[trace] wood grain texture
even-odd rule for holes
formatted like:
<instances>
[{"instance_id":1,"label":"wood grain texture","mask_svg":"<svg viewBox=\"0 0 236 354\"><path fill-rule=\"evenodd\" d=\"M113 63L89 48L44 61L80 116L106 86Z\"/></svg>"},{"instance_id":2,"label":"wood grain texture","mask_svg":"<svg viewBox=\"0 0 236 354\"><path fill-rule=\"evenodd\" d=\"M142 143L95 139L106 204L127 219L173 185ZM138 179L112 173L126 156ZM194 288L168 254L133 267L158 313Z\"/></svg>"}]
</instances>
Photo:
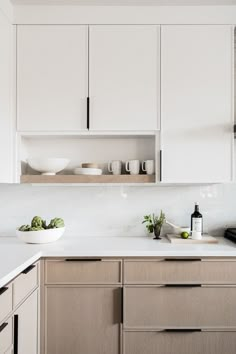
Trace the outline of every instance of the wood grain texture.
<instances>
[{"instance_id":1,"label":"wood grain texture","mask_svg":"<svg viewBox=\"0 0 236 354\"><path fill-rule=\"evenodd\" d=\"M125 315L124 324L125 328L151 328L186 327L196 327L200 328L207 327L219 328L228 327L236 327L236 304L235 300L236 296L236 287L217 287L213 286L205 287L190 287L185 288L181 287L168 288L164 287L149 287L126 287L124 295L124 311Z\"/></svg>"},{"instance_id":2,"label":"wood grain texture","mask_svg":"<svg viewBox=\"0 0 236 354\"><path fill-rule=\"evenodd\" d=\"M12 344L12 318L11 318L4 322L8 324L0 333L0 353L3 354L5 353Z\"/></svg>"},{"instance_id":3,"label":"wood grain texture","mask_svg":"<svg viewBox=\"0 0 236 354\"><path fill-rule=\"evenodd\" d=\"M88 175L57 175L53 176L37 175L21 175L21 183L155 183L155 175L117 175L119 176L111 175L90 176Z\"/></svg>"},{"instance_id":4,"label":"wood grain texture","mask_svg":"<svg viewBox=\"0 0 236 354\"><path fill-rule=\"evenodd\" d=\"M63 259L49 260L45 260L45 283L48 284L116 284L121 282L121 260L113 260L92 261L68 262Z\"/></svg>"},{"instance_id":5,"label":"wood grain texture","mask_svg":"<svg viewBox=\"0 0 236 354\"><path fill-rule=\"evenodd\" d=\"M28 296L31 291L39 285L38 272L38 264L36 264L35 268L32 269L29 273L25 274L21 274L14 280L13 285L13 306L16 307L24 298Z\"/></svg>"},{"instance_id":6,"label":"wood grain texture","mask_svg":"<svg viewBox=\"0 0 236 354\"><path fill-rule=\"evenodd\" d=\"M152 332L124 332L124 350L123 354L196 354L236 354L236 332L207 332L185 333L174 333Z\"/></svg>"},{"instance_id":7,"label":"wood grain texture","mask_svg":"<svg viewBox=\"0 0 236 354\"><path fill-rule=\"evenodd\" d=\"M169 262L162 259L153 260L149 260L124 260L124 284L155 284L178 283L190 283L213 284L236 284L236 260L209 260L193 261L173 261Z\"/></svg>"},{"instance_id":8,"label":"wood grain texture","mask_svg":"<svg viewBox=\"0 0 236 354\"><path fill-rule=\"evenodd\" d=\"M48 287L46 290L46 349L45 354L73 354L77 353L86 354L120 354L120 314L121 300L120 296L121 292L120 288L108 287L104 288L100 287L77 287L72 288L56 287Z\"/></svg>"},{"instance_id":9,"label":"wood grain texture","mask_svg":"<svg viewBox=\"0 0 236 354\"><path fill-rule=\"evenodd\" d=\"M4 319L12 310L12 283L9 284L5 286L8 288L4 293L0 295L0 324Z\"/></svg>"}]
</instances>

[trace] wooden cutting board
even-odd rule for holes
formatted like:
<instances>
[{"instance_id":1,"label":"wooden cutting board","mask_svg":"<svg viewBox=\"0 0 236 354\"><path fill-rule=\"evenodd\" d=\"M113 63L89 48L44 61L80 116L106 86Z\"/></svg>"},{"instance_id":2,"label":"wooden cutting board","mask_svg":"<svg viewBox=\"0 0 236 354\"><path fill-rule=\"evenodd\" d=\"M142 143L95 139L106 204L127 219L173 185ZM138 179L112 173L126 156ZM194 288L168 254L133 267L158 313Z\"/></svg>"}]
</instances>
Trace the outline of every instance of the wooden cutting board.
<instances>
[{"instance_id":1,"label":"wooden cutting board","mask_svg":"<svg viewBox=\"0 0 236 354\"><path fill-rule=\"evenodd\" d=\"M186 244L184 245L193 244L214 244L218 243L217 237L216 239L215 237L208 235L203 235L203 236L201 240L194 240L190 237L187 239L182 239L179 235L173 234L166 234L167 238L171 243L176 244Z\"/></svg>"}]
</instances>

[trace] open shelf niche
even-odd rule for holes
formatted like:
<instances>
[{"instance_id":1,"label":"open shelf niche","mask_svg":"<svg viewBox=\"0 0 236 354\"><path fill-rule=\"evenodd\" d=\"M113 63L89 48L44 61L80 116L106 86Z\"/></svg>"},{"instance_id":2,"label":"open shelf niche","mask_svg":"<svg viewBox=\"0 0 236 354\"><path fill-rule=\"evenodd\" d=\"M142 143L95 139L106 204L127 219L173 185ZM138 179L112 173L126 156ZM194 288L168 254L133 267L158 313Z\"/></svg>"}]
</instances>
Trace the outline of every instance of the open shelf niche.
<instances>
[{"instance_id":1,"label":"open shelf niche","mask_svg":"<svg viewBox=\"0 0 236 354\"><path fill-rule=\"evenodd\" d=\"M43 133L39 134L22 133L18 135L17 180L22 183L44 183L93 184L106 183L123 184L153 184L159 182L160 178L160 173L159 169L160 161L160 138L158 133L155 134L121 135L69 134L65 135L61 134L47 134ZM54 157L61 157L70 159L70 162L66 169L53 176L45 176L31 169L27 162L28 158L33 158L35 157L43 157L47 158ZM141 161L153 159L155 162L155 175L146 175L143 171L138 175L131 175L126 172L124 166L126 161L137 159ZM74 175L73 170L80 165L87 162L98 163L103 172L101 176L81 175ZM123 164L121 175L113 175L108 172L108 162L114 160L121 160Z\"/></svg>"}]
</instances>

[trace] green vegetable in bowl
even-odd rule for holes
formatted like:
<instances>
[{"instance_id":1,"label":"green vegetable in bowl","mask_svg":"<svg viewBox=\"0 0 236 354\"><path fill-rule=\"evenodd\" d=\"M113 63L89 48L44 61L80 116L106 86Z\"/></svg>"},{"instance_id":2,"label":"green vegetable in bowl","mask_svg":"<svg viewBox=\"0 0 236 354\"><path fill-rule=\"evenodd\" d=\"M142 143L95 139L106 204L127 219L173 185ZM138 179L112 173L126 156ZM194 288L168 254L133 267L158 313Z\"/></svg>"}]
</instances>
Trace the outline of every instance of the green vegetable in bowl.
<instances>
[{"instance_id":1,"label":"green vegetable in bowl","mask_svg":"<svg viewBox=\"0 0 236 354\"><path fill-rule=\"evenodd\" d=\"M29 227L31 228L27 231L35 231L44 230L44 228L43 228L39 226L40 227Z\"/></svg>"},{"instance_id":2,"label":"green vegetable in bowl","mask_svg":"<svg viewBox=\"0 0 236 354\"><path fill-rule=\"evenodd\" d=\"M22 225L19 229L19 231L30 231L28 230L32 227L29 225Z\"/></svg>"},{"instance_id":3,"label":"green vegetable in bowl","mask_svg":"<svg viewBox=\"0 0 236 354\"><path fill-rule=\"evenodd\" d=\"M65 226L64 221L62 218L55 218L51 220L50 223L47 228L49 229L60 228L64 227Z\"/></svg>"},{"instance_id":4,"label":"green vegetable in bowl","mask_svg":"<svg viewBox=\"0 0 236 354\"><path fill-rule=\"evenodd\" d=\"M32 219L31 223L31 227L34 228L36 228L41 227L42 229L43 222L42 218L38 216L36 216Z\"/></svg>"}]
</instances>

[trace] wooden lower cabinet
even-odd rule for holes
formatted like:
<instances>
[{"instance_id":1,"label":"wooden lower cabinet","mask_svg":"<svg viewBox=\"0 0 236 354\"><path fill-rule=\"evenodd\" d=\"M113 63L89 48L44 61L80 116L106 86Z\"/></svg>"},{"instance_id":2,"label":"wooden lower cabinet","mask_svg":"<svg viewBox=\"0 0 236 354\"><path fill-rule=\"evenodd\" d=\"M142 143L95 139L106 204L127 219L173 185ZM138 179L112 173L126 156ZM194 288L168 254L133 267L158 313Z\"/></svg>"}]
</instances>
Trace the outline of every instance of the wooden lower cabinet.
<instances>
[{"instance_id":1,"label":"wooden lower cabinet","mask_svg":"<svg viewBox=\"0 0 236 354\"><path fill-rule=\"evenodd\" d=\"M56 287L50 286L45 288L45 305L46 315L45 354L120 354L121 306L121 288L117 287L106 287L92 286L80 287L70 286L66 287L58 286Z\"/></svg>"},{"instance_id":2,"label":"wooden lower cabinet","mask_svg":"<svg viewBox=\"0 0 236 354\"><path fill-rule=\"evenodd\" d=\"M17 332L17 336L18 338L17 342L18 343L14 342L14 348L18 347L17 354L38 354L38 293L36 290L33 294L28 297L25 301L17 310L14 315L14 332L18 331ZM18 321L18 326L16 325Z\"/></svg>"},{"instance_id":3,"label":"wooden lower cabinet","mask_svg":"<svg viewBox=\"0 0 236 354\"><path fill-rule=\"evenodd\" d=\"M124 340L123 354L236 354L236 332L226 332L222 331L210 332L179 332L175 333L165 332L124 332L123 336Z\"/></svg>"}]
</instances>

